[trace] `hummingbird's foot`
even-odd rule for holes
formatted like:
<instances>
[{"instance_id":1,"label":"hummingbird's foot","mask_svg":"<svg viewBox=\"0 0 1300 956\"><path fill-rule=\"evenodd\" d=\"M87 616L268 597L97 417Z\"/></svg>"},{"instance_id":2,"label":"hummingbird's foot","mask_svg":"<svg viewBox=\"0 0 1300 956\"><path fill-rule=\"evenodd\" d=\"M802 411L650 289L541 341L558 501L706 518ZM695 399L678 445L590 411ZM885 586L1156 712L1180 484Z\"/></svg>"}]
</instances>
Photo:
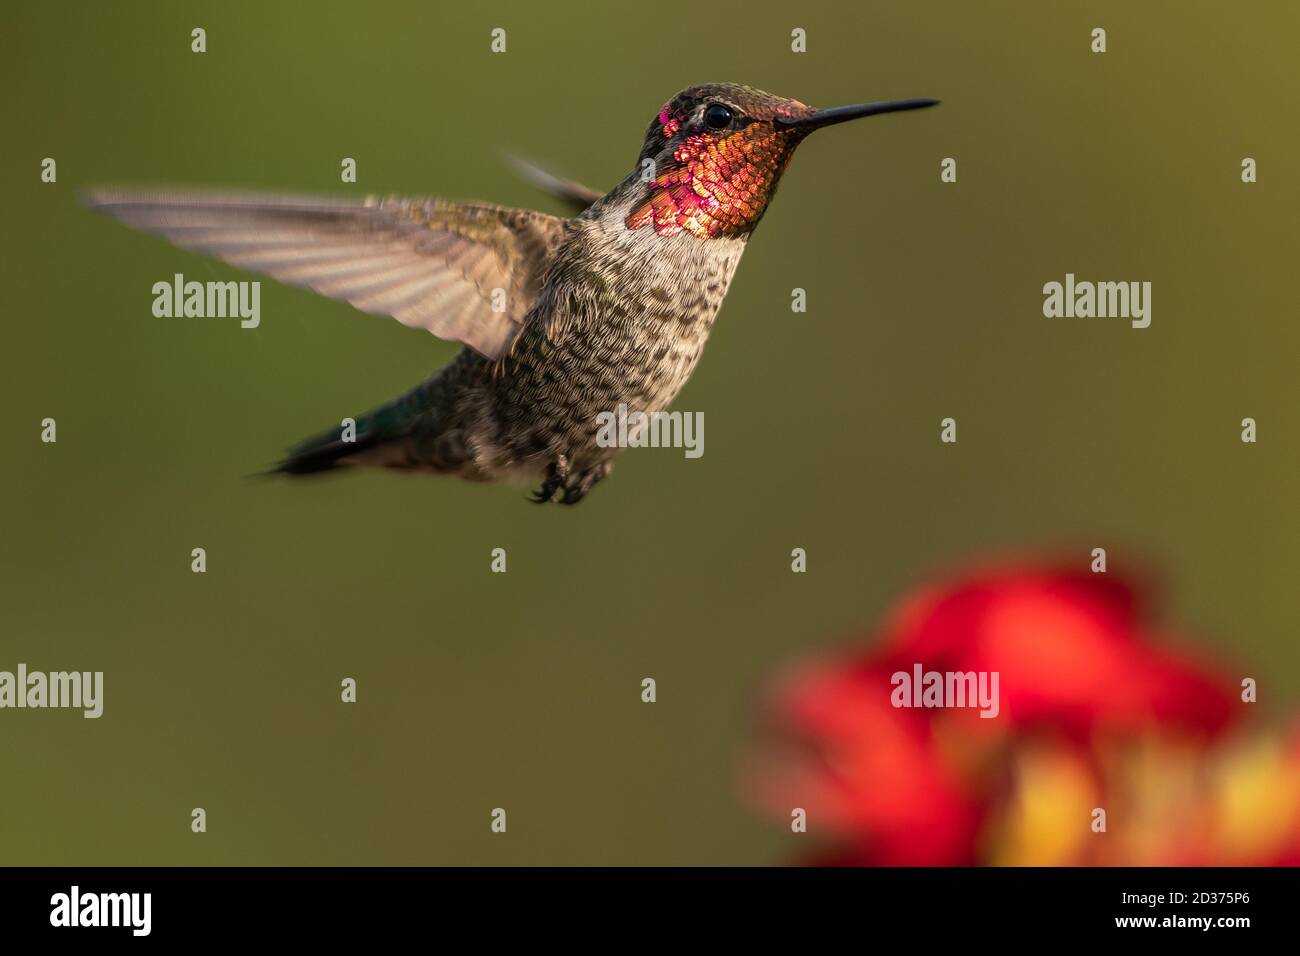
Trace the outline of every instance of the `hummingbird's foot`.
<instances>
[{"instance_id":1,"label":"hummingbird's foot","mask_svg":"<svg viewBox=\"0 0 1300 956\"><path fill-rule=\"evenodd\" d=\"M567 481L569 474L569 466L566 456L561 454L548 467L547 476L539 489L532 494L532 501L537 504L551 502L557 492Z\"/></svg>"},{"instance_id":2,"label":"hummingbird's foot","mask_svg":"<svg viewBox=\"0 0 1300 956\"><path fill-rule=\"evenodd\" d=\"M594 467L581 472L576 475L574 480L565 486L564 495L559 502L565 505L575 505L583 499L595 484L607 477L612 471L613 465L608 461Z\"/></svg>"}]
</instances>

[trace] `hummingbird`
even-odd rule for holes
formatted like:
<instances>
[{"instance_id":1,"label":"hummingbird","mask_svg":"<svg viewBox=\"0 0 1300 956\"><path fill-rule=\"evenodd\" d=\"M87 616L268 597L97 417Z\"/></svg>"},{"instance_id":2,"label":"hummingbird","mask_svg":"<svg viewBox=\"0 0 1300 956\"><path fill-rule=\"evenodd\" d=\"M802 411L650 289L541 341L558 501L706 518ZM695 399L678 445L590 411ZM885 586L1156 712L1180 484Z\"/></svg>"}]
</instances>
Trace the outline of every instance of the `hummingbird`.
<instances>
[{"instance_id":1,"label":"hummingbird","mask_svg":"<svg viewBox=\"0 0 1300 956\"><path fill-rule=\"evenodd\" d=\"M450 475L474 481L518 479L541 483L532 500L575 505L609 474L619 449L598 442L598 417L621 407L651 415L668 407L694 370L750 236L762 218L794 150L815 130L863 117L933 106L937 99L911 99L818 109L750 87L724 83L690 86L667 101L648 125L634 169L605 195L529 167L528 176L567 204L571 218L477 202L387 197L353 201L176 190L93 189L84 199L89 207L136 228L289 284L301 286L465 346L448 365L401 396L295 445L272 473L301 477L360 465Z\"/></svg>"}]
</instances>

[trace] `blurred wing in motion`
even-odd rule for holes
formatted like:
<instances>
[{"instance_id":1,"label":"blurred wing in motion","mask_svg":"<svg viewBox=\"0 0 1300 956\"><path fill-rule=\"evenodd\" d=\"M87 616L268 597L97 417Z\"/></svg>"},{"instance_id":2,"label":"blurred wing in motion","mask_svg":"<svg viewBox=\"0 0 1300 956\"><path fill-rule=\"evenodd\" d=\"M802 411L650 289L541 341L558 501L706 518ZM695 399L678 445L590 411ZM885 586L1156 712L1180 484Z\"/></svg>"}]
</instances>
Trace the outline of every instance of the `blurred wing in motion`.
<instances>
[{"instance_id":1,"label":"blurred wing in motion","mask_svg":"<svg viewBox=\"0 0 1300 956\"><path fill-rule=\"evenodd\" d=\"M577 182L560 177L521 157L510 156L511 162L524 179L565 204L576 217L601 198L601 194Z\"/></svg>"},{"instance_id":2,"label":"blurred wing in motion","mask_svg":"<svg viewBox=\"0 0 1300 956\"><path fill-rule=\"evenodd\" d=\"M534 212L476 203L456 203L435 199L371 198L361 201L175 191L139 191L99 189L85 195L85 205L138 229L163 236L182 248L213 254L232 264L348 302L364 312L392 316L405 325L425 329L441 338L463 342L492 360L507 351L538 292L548 262L564 231L564 219Z\"/></svg>"}]
</instances>

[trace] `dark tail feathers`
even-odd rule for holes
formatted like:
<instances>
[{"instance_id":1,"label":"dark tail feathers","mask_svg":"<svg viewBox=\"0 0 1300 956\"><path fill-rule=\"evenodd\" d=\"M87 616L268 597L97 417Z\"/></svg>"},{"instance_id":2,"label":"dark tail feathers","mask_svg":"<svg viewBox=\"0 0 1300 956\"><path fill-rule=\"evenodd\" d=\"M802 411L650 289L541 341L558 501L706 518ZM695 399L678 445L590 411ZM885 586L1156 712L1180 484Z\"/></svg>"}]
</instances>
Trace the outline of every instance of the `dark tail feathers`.
<instances>
[{"instance_id":1,"label":"dark tail feathers","mask_svg":"<svg viewBox=\"0 0 1300 956\"><path fill-rule=\"evenodd\" d=\"M290 449L286 458L273 469L271 473L298 476L322 473L348 464L347 459L375 447L383 441L383 437L377 429L367 428L365 422L358 422L355 440L344 441L340 429L335 429L304 440Z\"/></svg>"}]
</instances>

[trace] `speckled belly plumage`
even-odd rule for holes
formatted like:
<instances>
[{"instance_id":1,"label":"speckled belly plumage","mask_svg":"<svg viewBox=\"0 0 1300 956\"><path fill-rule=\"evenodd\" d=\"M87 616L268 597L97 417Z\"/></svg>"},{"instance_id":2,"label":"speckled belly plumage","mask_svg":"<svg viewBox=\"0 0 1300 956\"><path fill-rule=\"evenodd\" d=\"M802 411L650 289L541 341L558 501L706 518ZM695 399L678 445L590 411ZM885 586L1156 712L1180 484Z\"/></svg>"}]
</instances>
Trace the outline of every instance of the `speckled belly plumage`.
<instances>
[{"instance_id":1,"label":"speckled belly plumage","mask_svg":"<svg viewBox=\"0 0 1300 956\"><path fill-rule=\"evenodd\" d=\"M744 248L743 240L703 242L688 234L668 239L605 229L596 221L576 226L510 353L494 363L467 349L437 376L398 401L420 405L417 423L399 453L384 462L399 467L429 467L476 479L537 476L561 456L578 472L612 459L620 450L596 444L600 413L661 411L670 405L695 368Z\"/></svg>"}]
</instances>

